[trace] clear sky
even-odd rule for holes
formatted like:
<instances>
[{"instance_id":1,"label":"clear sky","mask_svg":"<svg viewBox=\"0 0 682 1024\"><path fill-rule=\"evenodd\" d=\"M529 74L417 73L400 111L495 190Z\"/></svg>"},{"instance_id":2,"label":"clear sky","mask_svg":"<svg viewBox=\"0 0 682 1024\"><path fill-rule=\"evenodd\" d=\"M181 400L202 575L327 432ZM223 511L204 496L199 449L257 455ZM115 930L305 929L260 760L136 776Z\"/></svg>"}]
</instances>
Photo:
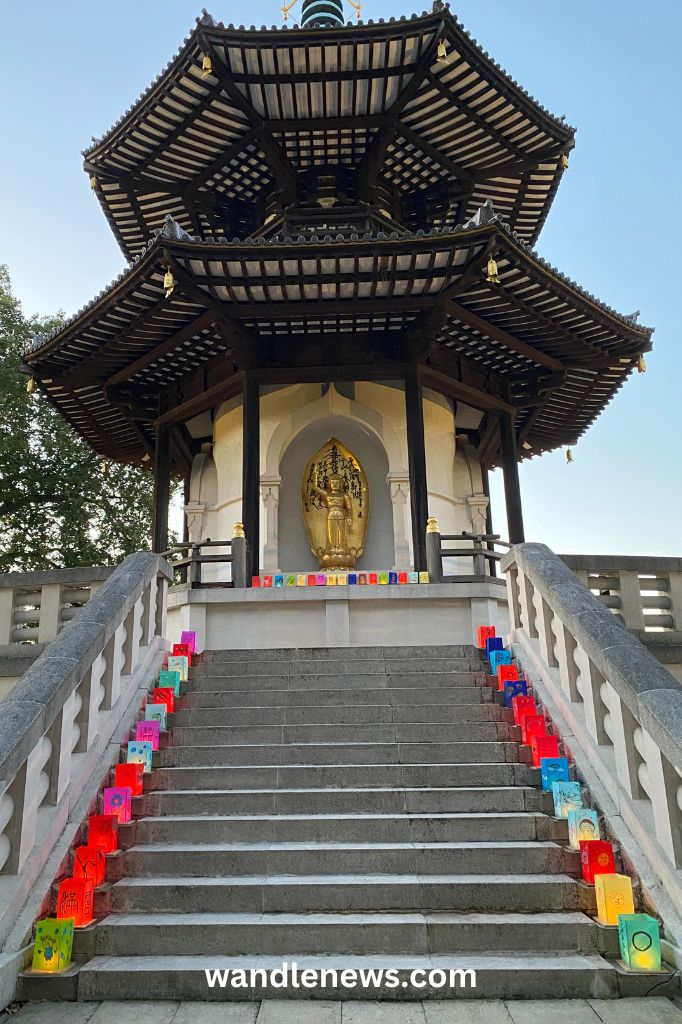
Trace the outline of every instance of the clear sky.
<instances>
[{"instance_id":1,"label":"clear sky","mask_svg":"<svg viewBox=\"0 0 682 1024\"><path fill-rule=\"evenodd\" d=\"M682 37L682 3L678 0L454 0L452 10L495 60L551 111L578 128L576 149L537 247L541 255L601 299L625 314L640 308L640 321L657 329L646 375L633 377L576 448L571 466L560 451L522 465L521 474L527 539L542 541L563 552L680 554L682 379L679 296L682 285L678 240L681 225L682 137L678 96ZM3 0L0 39L0 95L2 99L2 156L0 160L0 262L8 263L16 291L28 313L76 312L124 268L122 257L82 169L81 150L110 127L170 60L201 11L187 0L118 0L109 4L69 0ZM209 10L217 20L279 25L279 0L251 0L248 6L213 0ZM376 19L418 12L409 1L364 0L363 17ZM500 479L493 480L495 528L505 536Z\"/></svg>"}]
</instances>

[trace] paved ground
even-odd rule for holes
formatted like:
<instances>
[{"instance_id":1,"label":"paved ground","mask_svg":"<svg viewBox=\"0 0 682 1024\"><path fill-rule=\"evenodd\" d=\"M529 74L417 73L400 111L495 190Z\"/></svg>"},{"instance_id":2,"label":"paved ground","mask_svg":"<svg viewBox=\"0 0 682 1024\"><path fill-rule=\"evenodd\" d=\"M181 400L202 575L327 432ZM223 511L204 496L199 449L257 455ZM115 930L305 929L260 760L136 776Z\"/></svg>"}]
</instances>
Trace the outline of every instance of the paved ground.
<instances>
[{"instance_id":1,"label":"paved ground","mask_svg":"<svg viewBox=\"0 0 682 1024\"><path fill-rule=\"evenodd\" d=\"M17 1012L0 1012L0 1024L682 1024L682 1011L664 998L644 999L527 1001L435 1001L405 1004L384 1004L373 1002L266 1001L261 1003L134 1002L76 1003L36 1003L11 1008Z\"/></svg>"}]
</instances>

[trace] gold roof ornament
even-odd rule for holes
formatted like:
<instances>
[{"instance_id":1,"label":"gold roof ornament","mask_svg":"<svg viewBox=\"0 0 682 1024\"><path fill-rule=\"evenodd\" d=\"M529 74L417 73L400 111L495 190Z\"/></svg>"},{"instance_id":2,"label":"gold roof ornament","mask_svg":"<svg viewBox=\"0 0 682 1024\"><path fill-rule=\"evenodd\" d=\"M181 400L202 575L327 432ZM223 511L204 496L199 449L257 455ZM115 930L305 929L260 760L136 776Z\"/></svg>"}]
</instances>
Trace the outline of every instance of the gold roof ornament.
<instances>
[{"instance_id":1,"label":"gold roof ornament","mask_svg":"<svg viewBox=\"0 0 682 1024\"><path fill-rule=\"evenodd\" d=\"M637 370L639 374L646 373L646 369L647 369L644 357L641 353L637 361Z\"/></svg>"},{"instance_id":2,"label":"gold roof ornament","mask_svg":"<svg viewBox=\"0 0 682 1024\"><path fill-rule=\"evenodd\" d=\"M36 385L34 377L29 377L26 384L26 391L30 396L35 392Z\"/></svg>"},{"instance_id":3,"label":"gold roof ornament","mask_svg":"<svg viewBox=\"0 0 682 1024\"><path fill-rule=\"evenodd\" d=\"M89 181L91 190L96 190L99 186L99 182L97 176L94 174L91 174Z\"/></svg>"},{"instance_id":4,"label":"gold roof ornament","mask_svg":"<svg viewBox=\"0 0 682 1024\"><path fill-rule=\"evenodd\" d=\"M108 479L110 474L110 465L108 461L103 461L101 464L101 473L104 480Z\"/></svg>"},{"instance_id":5,"label":"gold roof ornament","mask_svg":"<svg viewBox=\"0 0 682 1024\"><path fill-rule=\"evenodd\" d=\"M203 55L202 64L202 71L201 78L204 79L208 77L212 73L213 69L212 61L211 57L207 55Z\"/></svg>"},{"instance_id":6,"label":"gold roof ornament","mask_svg":"<svg viewBox=\"0 0 682 1024\"><path fill-rule=\"evenodd\" d=\"M487 263L486 280L488 283L501 284L498 270L498 266L496 261L491 254Z\"/></svg>"},{"instance_id":7,"label":"gold roof ornament","mask_svg":"<svg viewBox=\"0 0 682 1024\"><path fill-rule=\"evenodd\" d=\"M172 294L175 288L175 280L171 270L167 269L164 275L163 282L163 286L165 290L165 297L169 298Z\"/></svg>"},{"instance_id":8,"label":"gold roof ornament","mask_svg":"<svg viewBox=\"0 0 682 1024\"><path fill-rule=\"evenodd\" d=\"M566 456L566 463L572 463L574 460L573 452L571 448L570 447L566 449L565 458Z\"/></svg>"},{"instance_id":9,"label":"gold roof ornament","mask_svg":"<svg viewBox=\"0 0 682 1024\"><path fill-rule=\"evenodd\" d=\"M240 522L236 522L233 526L232 535L232 539L245 539L244 524Z\"/></svg>"},{"instance_id":10,"label":"gold roof ornament","mask_svg":"<svg viewBox=\"0 0 682 1024\"><path fill-rule=\"evenodd\" d=\"M435 517L428 517L426 530L427 534L430 533L440 533L440 529L438 519Z\"/></svg>"},{"instance_id":11,"label":"gold roof ornament","mask_svg":"<svg viewBox=\"0 0 682 1024\"><path fill-rule=\"evenodd\" d=\"M569 165L569 157L567 153L561 153L561 166L564 170L568 169Z\"/></svg>"},{"instance_id":12,"label":"gold roof ornament","mask_svg":"<svg viewBox=\"0 0 682 1024\"><path fill-rule=\"evenodd\" d=\"M444 40L442 39L438 42L437 53L437 62L442 63L446 62L447 56L447 46Z\"/></svg>"}]
</instances>

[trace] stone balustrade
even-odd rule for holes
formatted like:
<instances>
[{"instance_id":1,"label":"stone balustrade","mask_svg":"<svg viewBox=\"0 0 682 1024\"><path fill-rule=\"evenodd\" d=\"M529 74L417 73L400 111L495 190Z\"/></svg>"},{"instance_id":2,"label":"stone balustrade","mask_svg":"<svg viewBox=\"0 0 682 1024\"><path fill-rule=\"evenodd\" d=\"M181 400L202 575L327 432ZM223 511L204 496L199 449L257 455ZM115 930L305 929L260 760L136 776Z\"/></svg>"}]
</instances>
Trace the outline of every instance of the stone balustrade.
<instances>
[{"instance_id":1,"label":"stone balustrade","mask_svg":"<svg viewBox=\"0 0 682 1024\"><path fill-rule=\"evenodd\" d=\"M73 622L68 622L2 702L0 717L0 990L8 955L21 958L22 944L27 941L34 918L56 872L93 800L109 765L113 762L160 664L164 648L167 585L171 572L168 562L149 552L130 556L104 581Z\"/></svg>"},{"instance_id":2,"label":"stone balustrade","mask_svg":"<svg viewBox=\"0 0 682 1024\"><path fill-rule=\"evenodd\" d=\"M47 643L54 639L62 628L92 596L113 571L113 567L88 567L29 572L15 572L0 575L0 648L20 643Z\"/></svg>"},{"instance_id":3,"label":"stone balustrade","mask_svg":"<svg viewBox=\"0 0 682 1024\"><path fill-rule=\"evenodd\" d=\"M676 922L675 945L682 937L682 686L549 548L540 544L521 544L501 560L507 580L512 645L515 654L549 712L611 829L632 858L634 869L666 920Z\"/></svg>"}]
</instances>

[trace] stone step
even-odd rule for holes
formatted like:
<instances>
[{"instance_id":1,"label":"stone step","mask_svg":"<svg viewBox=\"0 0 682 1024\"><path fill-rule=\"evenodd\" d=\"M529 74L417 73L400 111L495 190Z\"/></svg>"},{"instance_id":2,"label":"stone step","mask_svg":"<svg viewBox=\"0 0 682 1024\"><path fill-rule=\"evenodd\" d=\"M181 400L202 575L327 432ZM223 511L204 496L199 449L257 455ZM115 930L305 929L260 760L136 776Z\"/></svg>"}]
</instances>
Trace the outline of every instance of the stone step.
<instances>
[{"instance_id":1,"label":"stone step","mask_svg":"<svg viewBox=\"0 0 682 1024\"><path fill-rule=\"evenodd\" d=\"M376 843L493 842L551 840L567 845L568 835L566 821L526 812L500 814L486 813L469 815L441 813L413 814L369 814L229 815L148 817L136 821L128 828L119 830L122 849L132 845L212 843L303 843L307 842Z\"/></svg>"},{"instance_id":2,"label":"stone step","mask_svg":"<svg viewBox=\"0 0 682 1024\"><path fill-rule=\"evenodd\" d=\"M368 673L366 664L345 673L314 671L286 674L270 672L266 673L236 672L229 674L207 671L217 666L207 666L206 671L192 670L186 691L249 689L254 692L260 689L291 689L300 690L323 689L387 689L429 686L429 687L460 686L468 687L483 682L485 674L479 665L477 670L408 671L387 673L381 672Z\"/></svg>"},{"instance_id":3,"label":"stone step","mask_svg":"<svg viewBox=\"0 0 682 1024\"><path fill-rule=\"evenodd\" d=\"M399 647L391 646L375 646L353 647L346 652L336 648L325 647L315 648L282 648L211 650L203 652L200 656L200 664L214 663L249 662L271 661L296 664L302 661L333 661L345 655L364 662L389 660L436 659L481 658L481 652L471 645L408 645Z\"/></svg>"},{"instance_id":4,"label":"stone step","mask_svg":"<svg viewBox=\"0 0 682 1024\"><path fill-rule=\"evenodd\" d=\"M251 726L224 724L207 727L173 727L172 747L221 747L227 745L259 745L340 744L359 743L382 744L390 743L521 742L521 728L505 722L488 722L480 723L462 722L445 724L429 723L358 723L262 725ZM222 716L229 721L229 711Z\"/></svg>"},{"instance_id":5,"label":"stone step","mask_svg":"<svg viewBox=\"0 0 682 1024\"><path fill-rule=\"evenodd\" d=\"M400 764L377 762L373 764L253 766L211 766L160 768L146 778L145 785L150 792L161 790L196 790L219 789L240 790L277 789L281 791L302 788L330 788L423 787L522 786L538 784L540 772L528 765L509 762L462 764L449 762Z\"/></svg>"},{"instance_id":6,"label":"stone step","mask_svg":"<svg viewBox=\"0 0 682 1024\"><path fill-rule=\"evenodd\" d=\"M469 706L481 703L492 703L493 691L489 686L468 685L464 686L375 688L321 689L302 690L298 689L235 689L231 690L209 689L186 692L181 699L181 707L192 709L234 708L241 707L310 707L363 705L410 706L441 704L464 705Z\"/></svg>"},{"instance_id":7,"label":"stone step","mask_svg":"<svg viewBox=\"0 0 682 1024\"><path fill-rule=\"evenodd\" d=\"M466 763L512 762L519 760L519 744L515 742L443 742L439 743L419 742L349 743L298 743L207 746L173 746L154 753L153 767L170 767L252 765L256 766L373 764Z\"/></svg>"},{"instance_id":8,"label":"stone step","mask_svg":"<svg viewBox=\"0 0 682 1024\"><path fill-rule=\"evenodd\" d=\"M205 971L249 971L257 967L265 971L282 969L283 957L182 956L94 957L81 969L78 981L78 1001L120 999L123 992L126 999L250 1001L266 998L363 1000L486 999L542 999L615 998L621 995L644 995L661 976L645 974L627 975L597 954L554 951L546 953L510 952L445 955L315 956L296 953L295 936L286 955L286 964L296 963L300 978L295 986L289 972L288 981L275 989L263 983L257 974L253 988L247 973L245 986L238 975L236 987L221 987L213 974L214 987L208 986ZM367 977L348 987L333 983L333 976L326 974L324 987L301 988L300 972L307 969L318 971L371 970L397 971L394 984L390 977L375 985ZM475 971L476 987L471 987L470 975L454 974L450 980L449 971ZM430 970L444 971L422 985ZM427 972L416 976L412 982L413 971ZM27 985L20 994L26 998Z\"/></svg>"},{"instance_id":9,"label":"stone step","mask_svg":"<svg viewBox=\"0 0 682 1024\"><path fill-rule=\"evenodd\" d=\"M164 912L171 913L230 912L237 913L375 910L436 910L502 913L580 910L595 913L594 889L563 873L549 874L371 874L364 871L360 874L292 875L248 875L201 878L166 876L121 879L111 887L111 912Z\"/></svg>"},{"instance_id":10,"label":"stone step","mask_svg":"<svg viewBox=\"0 0 682 1024\"><path fill-rule=\"evenodd\" d=\"M174 790L149 792L135 803L136 816L255 814L296 814L401 813L422 813L431 812L454 813L490 812L496 814L527 811L551 813L551 796L534 788L509 786L505 787L449 788L375 788L315 789L307 788L284 790L272 789L254 790Z\"/></svg>"},{"instance_id":11,"label":"stone step","mask_svg":"<svg viewBox=\"0 0 682 1024\"><path fill-rule=\"evenodd\" d=\"M190 949L197 955L288 955L294 934L296 951L303 954L397 954L410 952L416 955L462 952L532 951L541 950L598 952L599 929L586 915L576 912L530 914L460 914L444 912L286 913L146 913L110 915L92 932L76 932L74 955L144 956L152 949L157 956L178 956Z\"/></svg>"},{"instance_id":12,"label":"stone step","mask_svg":"<svg viewBox=\"0 0 682 1024\"><path fill-rule=\"evenodd\" d=\"M132 846L124 855L124 873L129 876L176 875L186 877L217 877L229 874L356 874L361 873L420 874L483 874L502 873L543 874L558 872L577 876L580 870L579 853L550 842L507 842L375 843L314 842L286 843L169 843Z\"/></svg>"},{"instance_id":13,"label":"stone step","mask_svg":"<svg viewBox=\"0 0 682 1024\"><path fill-rule=\"evenodd\" d=\"M367 724L413 723L418 724L435 723L439 724L469 722L513 722L513 711L495 704L453 704L449 702L437 704L393 705L386 704L366 705L361 704L313 705L295 707L277 706L258 706L257 695L254 695L253 706L224 708L221 716L216 715L216 708L192 708L178 711L169 719L169 727L175 730L189 728L201 729L223 724L233 726Z\"/></svg>"}]
</instances>

